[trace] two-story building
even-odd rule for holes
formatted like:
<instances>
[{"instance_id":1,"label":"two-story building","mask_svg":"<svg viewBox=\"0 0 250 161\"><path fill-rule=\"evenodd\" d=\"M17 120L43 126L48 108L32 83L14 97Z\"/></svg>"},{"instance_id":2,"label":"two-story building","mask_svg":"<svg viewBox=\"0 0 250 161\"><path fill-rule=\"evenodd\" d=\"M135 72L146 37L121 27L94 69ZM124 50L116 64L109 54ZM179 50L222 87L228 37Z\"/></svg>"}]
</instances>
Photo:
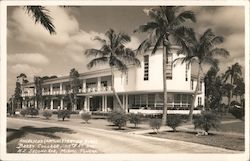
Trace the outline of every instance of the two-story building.
<instances>
[{"instance_id":1,"label":"two-story building","mask_svg":"<svg viewBox=\"0 0 250 161\"><path fill-rule=\"evenodd\" d=\"M176 55L178 47L172 47L172 53L168 57L166 78L163 78L162 70L162 51L160 50L153 55L149 52L138 56L141 62L141 67L136 67L131 65L126 73L122 73L117 70L114 73L114 87L122 103L124 109L129 112L142 112L146 113L157 112L161 113L163 106L163 80L167 81L168 103L168 108L169 112L173 111L188 112L197 82L197 77L191 73L191 65L172 62L177 58L184 55ZM105 69L82 73L80 74L79 79L81 83L81 86L77 95L77 103L76 107L70 107L70 103L66 96L67 94L66 87L69 83L69 76L65 76L52 79L44 80L42 83L42 107L57 110L59 106L73 110L78 110L83 109L89 111L101 111L106 112L112 110L115 106L119 106L115 98L111 89L111 71L109 67ZM22 78L20 78L20 82L22 85L23 108L31 106L37 107L36 101L34 101L35 91L35 87L34 82L23 84L22 82ZM201 105L204 106L204 82L201 81L198 94L196 99L195 106Z\"/></svg>"}]
</instances>

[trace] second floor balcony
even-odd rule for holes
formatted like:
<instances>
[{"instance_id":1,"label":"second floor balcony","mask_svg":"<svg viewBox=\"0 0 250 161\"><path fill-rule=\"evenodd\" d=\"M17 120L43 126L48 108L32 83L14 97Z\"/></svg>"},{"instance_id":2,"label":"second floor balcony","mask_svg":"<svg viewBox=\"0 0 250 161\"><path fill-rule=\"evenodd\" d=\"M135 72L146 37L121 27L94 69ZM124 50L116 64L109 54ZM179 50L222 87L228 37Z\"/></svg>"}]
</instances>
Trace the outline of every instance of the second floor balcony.
<instances>
[{"instance_id":1,"label":"second floor balcony","mask_svg":"<svg viewBox=\"0 0 250 161\"><path fill-rule=\"evenodd\" d=\"M94 93L98 93L98 92L100 93L111 92L112 90L111 86L100 86L102 87L97 88L99 87L92 87L80 89L78 90L78 94L83 94ZM53 95L66 95L67 93L71 93L74 91L70 90L69 91L63 90L54 90L50 91L42 91L42 95L44 96ZM22 94L22 97L30 97L35 96L35 92L27 92Z\"/></svg>"}]
</instances>

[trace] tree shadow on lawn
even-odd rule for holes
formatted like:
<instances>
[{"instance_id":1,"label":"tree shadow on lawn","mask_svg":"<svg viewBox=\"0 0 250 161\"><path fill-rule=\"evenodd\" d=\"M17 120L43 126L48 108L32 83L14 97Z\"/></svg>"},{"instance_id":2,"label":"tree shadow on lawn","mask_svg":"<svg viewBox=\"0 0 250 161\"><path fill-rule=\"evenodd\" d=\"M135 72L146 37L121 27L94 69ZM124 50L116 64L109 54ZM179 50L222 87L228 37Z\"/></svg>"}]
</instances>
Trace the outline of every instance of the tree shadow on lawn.
<instances>
[{"instance_id":1,"label":"tree shadow on lawn","mask_svg":"<svg viewBox=\"0 0 250 161\"><path fill-rule=\"evenodd\" d=\"M30 133L31 134L39 135L47 137L54 139L60 139L61 137L55 135L56 132L67 133L71 134L76 132L68 128L58 127L39 128L36 128L32 126L24 126L23 128L17 129L7 128L7 132L11 132L11 134L7 136L7 142L9 142L15 139L17 139L21 138Z\"/></svg>"},{"instance_id":2,"label":"tree shadow on lawn","mask_svg":"<svg viewBox=\"0 0 250 161\"><path fill-rule=\"evenodd\" d=\"M81 124L91 124L91 122L83 122L85 121L81 122Z\"/></svg>"}]
</instances>

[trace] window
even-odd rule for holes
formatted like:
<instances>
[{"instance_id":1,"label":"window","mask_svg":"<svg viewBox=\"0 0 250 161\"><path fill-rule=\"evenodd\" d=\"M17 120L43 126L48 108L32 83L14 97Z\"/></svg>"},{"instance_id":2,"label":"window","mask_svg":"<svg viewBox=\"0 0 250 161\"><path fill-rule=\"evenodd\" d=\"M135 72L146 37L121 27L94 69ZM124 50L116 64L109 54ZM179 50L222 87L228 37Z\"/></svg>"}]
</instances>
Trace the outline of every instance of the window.
<instances>
[{"instance_id":1,"label":"window","mask_svg":"<svg viewBox=\"0 0 250 161\"><path fill-rule=\"evenodd\" d=\"M148 80L149 78L149 55L145 55L144 58L144 80Z\"/></svg>"},{"instance_id":2,"label":"window","mask_svg":"<svg viewBox=\"0 0 250 161\"><path fill-rule=\"evenodd\" d=\"M198 105L201 105L202 104L202 100L201 97L198 97Z\"/></svg>"},{"instance_id":3,"label":"window","mask_svg":"<svg viewBox=\"0 0 250 161\"><path fill-rule=\"evenodd\" d=\"M186 63L185 76L186 81L188 81L188 75L189 65L190 64Z\"/></svg>"},{"instance_id":4,"label":"window","mask_svg":"<svg viewBox=\"0 0 250 161\"><path fill-rule=\"evenodd\" d=\"M172 79L172 69L173 55L171 52L168 56L168 58L166 64L166 79Z\"/></svg>"}]
</instances>

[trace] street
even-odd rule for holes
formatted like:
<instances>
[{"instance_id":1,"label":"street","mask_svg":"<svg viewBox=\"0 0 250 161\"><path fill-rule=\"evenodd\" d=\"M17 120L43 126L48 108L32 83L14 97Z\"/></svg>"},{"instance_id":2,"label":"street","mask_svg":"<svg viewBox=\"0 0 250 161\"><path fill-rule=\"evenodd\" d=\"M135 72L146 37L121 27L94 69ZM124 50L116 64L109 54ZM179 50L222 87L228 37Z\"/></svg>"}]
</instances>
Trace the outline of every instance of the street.
<instances>
[{"instance_id":1,"label":"street","mask_svg":"<svg viewBox=\"0 0 250 161\"><path fill-rule=\"evenodd\" d=\"M101 129L86 127L78 124L72 125L66 125L62 122L54 123L38 121L27 120L14 118L7 118L7 127L13 131L17 131L21 129L23 137L26 134L38 135L37 139L41 133L47 132L49 137L52 139L68 139L77 140L92 141L92 148L96 149L98 153L142 153L146 154L173 153L235 153L235 151L210 146L187 142L165 139L149 137L149 136L138 135L115 131L110 131Z\"/></svg>"}]
</instances>

